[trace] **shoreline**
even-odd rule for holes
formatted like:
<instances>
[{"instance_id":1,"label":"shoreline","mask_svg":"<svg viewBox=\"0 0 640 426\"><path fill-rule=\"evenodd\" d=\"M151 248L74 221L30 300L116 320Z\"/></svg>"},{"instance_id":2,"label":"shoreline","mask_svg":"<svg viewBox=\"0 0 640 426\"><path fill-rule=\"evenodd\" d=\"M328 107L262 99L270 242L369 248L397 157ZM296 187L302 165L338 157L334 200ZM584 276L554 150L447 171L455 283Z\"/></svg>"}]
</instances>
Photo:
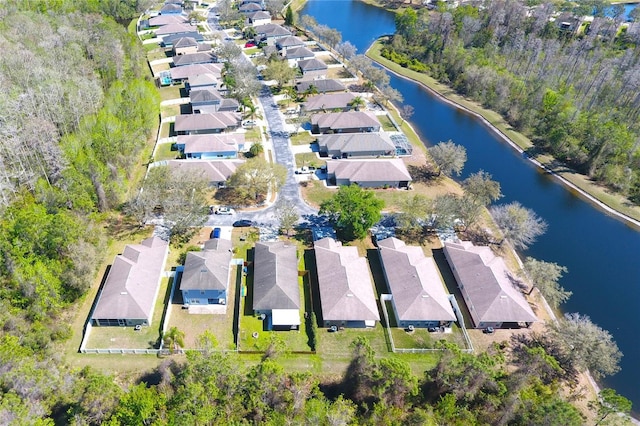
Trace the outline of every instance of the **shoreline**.
<instances>
[{"instance_id":1,"label":"shoreline","mask_svg":"<svg viewBox=\"0 0 640 426\"><path fill-rule=\"evenodd\" d=\"M640 231L640 220L634 218L610 206L552 169L538 160L527 155L525 150L479 112L475 111L464 105L448 97L444 94L423 82L397 71L389 67L377 57L373 58L369 54L372 48L381 42L379 37L366 51L364 54L386 70L401 78L414 82L427 90L439 100L477 118L486 128L520 154L528 161L535 165L539 169L556 179L563 185L573 190L584 199L607 214ZM382 60L396 64L382 57Z\"/></svg>"}]
</instances>

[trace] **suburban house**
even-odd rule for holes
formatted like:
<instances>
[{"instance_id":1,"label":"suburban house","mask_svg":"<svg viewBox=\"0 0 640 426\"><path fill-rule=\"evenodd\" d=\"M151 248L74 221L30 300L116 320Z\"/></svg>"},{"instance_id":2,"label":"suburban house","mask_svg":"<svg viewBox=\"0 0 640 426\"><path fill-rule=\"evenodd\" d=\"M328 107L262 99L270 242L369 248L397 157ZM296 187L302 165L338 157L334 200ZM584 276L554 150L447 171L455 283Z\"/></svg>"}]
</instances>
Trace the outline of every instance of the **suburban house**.
<instances>
[{"instance_id":1,"label":"suburban house","mask_svg":"<svg viewBox=\"0 0 640 426\"><path fill-rule=\"evenodd\" d=\"M226 304L230 275L230 265L232 257L232 244L230 240L214 238L205 242L203 250L198 252L187 252L179 288L182 294L184 305Z\"/></svg>"},{"instance_id":2,"label":"suburban house","mask_svg":"<svg viewBox=\"0 0 640 426\"><path fill-rule=\"evenodd\" d=\"M209 73L214 75L218 79L221 77L222 65L217 63L208 63L204 64L199 64L187 65L179 67L174 67L169 70L173 83L179 83L185 80L189 80L196 76Z\"/></svg>"},{"instance_id":3,"label":"suburban house","mask_svg":"<svg viewBox=\"0 0 640 426\"><path fill-rule=\"evenodd\" d=\"M188 33L197 31L197 27L192 25L188 23L178 23L174 24L169 24L162 26L154 31L157 37L169 35L176 34Z\"/></svg>"},{"instance_id":4,"label":"suburban house","mask_svg":"<svg viewBox=\"0 0 640 426\"><path fill-rule=\"evenodd\" d=\"M347 158L352 157L366 157L389 156L394 155L396 151L395 145L388 134L384 132L378 133L359 133L333 134L319 135L317 140L320 154L325 154L329 157Z\"/></svg>"},{"instance_id":5,"label":"suburban house","mask_svg":"<svg viewBox=\"0 0 640 426\"><path fill-rule=\"evenodd\" d=\"M192 106L193 110L193 113L200 114L209 114L219 112L235 112L239 111L240 106L237 100L232 98L221 98L219 103L210 105L206 104Z\"/></svg>"},{"instance_id":6,"label":"suburban house","mask_svg":"<svg viewBox=\"0 0 640 426\"><path fill-rule=\"evenodd\" d=\"M503 259L493 253L490 247L476 246L467 240L459 243L445 242L444 247L444 253L448 263L454 275L470 314L475 328L484 328L488 327L499 328L529 327L532 323L538 320L520 290L515 287L510 278L509 272Z\"/></svg>"},{"instance_id":7,"label":"suburban house","mask_svg":"<svg viewBox=\"0 0 640 426\"><path fill-rule=\"evenodd\" d=\"M295 244L291 244L283 241L275 242L256 242L255 247L253 281L253 309L257 315L265 314L266 328L270 330L287 330L298 329L301 323L300 316L300 292L298 282L298 274L296 248Z\"/></svg>"},{"instance_id":8,"label":"suburban house","mask_svg":"<svg viewBox=\"0 0 640 426\"><path fill-rule=\"evenodd\" d=\"M328 71L328 67L322 60L315 58L311 58L313 59L299 60L297 64L302 74L302 80L313 80L324 79L326 76ZM322 90L325 91L334 91L345 90L343 89L338 89L334 90ZM323 91L318 90L319 93ZM328 80L331 81L337 81L335 80Z\"/></svg>"},{"instance_id":9,"label":"suburban house","mask_svg":"<svg viewBox=\"0 0 640 426\"><path fill-rule=\"evenodd\" d=\"M373 327L380 318L373 288L373 284L366 258L359 256L357 246L345 246L331 238L324 238L314 242L314 249L317 267L318 281L322 314L322 321L325 327Z\"/></svg>"},{"instance_id":10,"label":"suburban house","mask_svg":"<svg viewBox=\"0 0 640 426\"><path fill-rule=\"evenodd\" d=\"M177 136L176 148L184 154L185 158L192 159L209 159L232 158L237 158L238 151L244 149L245 138L244 134L238 133L223 133L219 134L209 134L181 135Z\"/></svg>"},{"instance_id":11,"label":"suburban house","mask_svg":"<svg viewBox=\"0 0 640 426\"><path fill-rule=\"evenodd\" d=\"M456 318L441 278L433 258L425 256L421 246L407 246L402 240L392 237L377 242L380 259L386 282L392 297L391 301L398 327L406 328L410 326L417 327L450 327Z\"/></svg>"},{"instance_id":12,"label":"suburban house","mask_svg":"<svg viewBox=\"0 0 640 426\"><path fill-rule=\"evenodd\" d=\"M264 10L261 6L255 3L252 3L248 2L250 3L245 3L239 6L238 10L242 13L246 15L260 11Z\"/></svg>"},{"instance_id":13,"label":"suburban house","mask_svg":"<svg viewBox=\"0 0 640 426\"><path fill-rule=\"evenodd\" d=\"M334 184L338 186L356 184L364 188L407 188L412 180L410 175L401 159L395 158L389 159L374 159L358 160L354 159L344 160L327 160L327 184Z\"/></svg>"},{"instance_id":14,"label":"suburban house","mask_svg":"<svg viewBox=\"0 0 640 426\"><path fill-rule=\"evenodd\" d=\"M230 130L236 129L240 124L240 115L232 112L218 112L206 114L184 114L176 116L174 127L175 132L179 135L219 133Z\"/></svg>"},{"instance_id":15,"label":"suburban house","mask_svg":"<svg viewBox=\"0 0 640 426\"><path fill-rule=\"evenodd\" d=\"M197 53L199 48L199 44L195 38L189 37L182 37L175 41L172 45L172 51L174 56L177 56L186 54Z\"/></svg>"},{"instance_id":16,"label":"suburban house","mask_svg":"<svg viewBox=\"0 0 640 426\"><path fill-rule=\"evenodd\" d=\"M183 33L167 35L162 38L162 43L163 47L167 47L167 48L171 47L181 39L186 37L191 38L200 44L199 48L206 47L210 50L210 45L203 43L204 39L203 35L197 32L189 32L187 33Z\"/></svg>"},{"instance_id":17,"label":"suburban house","mask_svg":"<svg viewBox=\"0 0 640 426\"><path fill-rule=\"evenodd\" d=\"M304 47L305 43L299 38L295 36L289 36L276 40L275 45L278 50L285 56L287 49L299 47Z\"/></svg>"},{"instance_id":18,"label":"suburban house","mask_svg":"<svg viewBox=\"0 0 640 426\"><path fill-rule=\"evenodd\" d=\"M179 67L188 65L199 64L203 64L216 62L216 57L213 53L209 52L199 52L195 53L187 54L173 57L173 62L175 67Z\"/></svg>"},{"instance_id":19,"label":"suburban house","mask_svg":"<svg viewBox=\"0 0 640 426\"><path fill-rule=\"evenodd\" d=\"M337 92L346 91L346 87L343 83L338 80L330 79L319 79L312 81L304 80L296 83L296 90L300 93L304 93L311 89L315 89L319 93ZM326 73L327 66L322 61L318 61L325 65L325 75ZM301 67L304 61L301 61L298 65ZM309 61L315 61L313 59Z\"/></svg>"},{"instance_id":20,"label":"suburban house","mask_svg":"<svg viewBox=\"0 0 640 426\"><path fill-rule=\"evenodd\" d=\"M202 106L211 106L215 108L213 112L217 111L216 106L220 105L222 99L223 99L219 92L215 89L207 88L202 88L195 90L193 89L189 91L190 102L193 108L194 112Z\"/></svg>"},{"instance_id":21,"label":"suburban house","mask_svg":"<svg viewBox=\"0 0 640 426\"><path fill-rule=\"evenodd\" d=\"M269 24L259 25L254 27L256 32L256 39L265 42L269 45L274 46L277 40L292 35L290 31L276 24L271 23Z\"/></svg>"},{"instance_id":22,"label":"suburban house","mask_svg":"<svg viewBox=\"0 0 640 426\"><path fill-rule=\"evenodd\" d=\"M246 14L246 18L245 22L247 26L251 26L255 27L260 25L271 24L271 16L269 12L258 10L259 11L247 12Z\"/></svg>"},{"instance_id":23,"label":"suburban house","mask_svg":"<svg viewBox=\"0 0 640 426\"><path fill-rule=\"evenodd\" d=\"M290 67L296 67L299 61L313 59L315 56L313 52L306 47L302 46L303 47L295 47L286 49L283 55L288 62Z\"/></svg>"},{"instance_id":24,"label":"suburban house","mask_svg":"<svg viewBox=\"0 0 640 426\"><path fill-rule=\"evenodd\" d=\"M309 97L302 105L302 111L307 112L329 111L342 110L346 110L350 108L350 103L357 97L348 91L343 93L327 94L321 94Z\"/></svg>"},{"instance_id":25,"label":"suburban house","mask_svg":"<svg viewBox=\"0 0 640 426\"><path fill-rule=\"evenodd\" d=\"M215 74L211 73L205 73L189 77L186 87L190 90L209 89L217 89L218 85L218 79Z\"/></svg>"},{"instance_id":26,"label":"suburban house","mask_svg":"<svg viewBox=\"0 0 640 426\"><path fill-rule=\"evenodd\" d=\"M127 245L122 253L116 256L102 288L99 293L95 307L91 315L91 325L96 326L124 326L151 325L155 304L163 274L165 262L168 254L168 242L156 237L151 237L138 244Z\"/></svg>"},{"instance_id":27,"label":"suburban house","mask_svg":"<svg viewBox=\"0 0 640 426\"><path fill-rule=\"evenodd\" d=\"M182 7L180 4L170 3L166 3L160 10L160 15L181 15L183 11Z\"/></svg>"},{"instance_id":28,"label":"suburban house","mask_svg":"<svg viewBox=\"0 0 640 426\"><path fill-rule=\"evenodd\" d=\"M381 127L380 123L374 114L369 112L355 111L344 112L317 114L311 116L312 133L351 133L374 132L378 132Z\"/></svg>"},{"instance_id":29,"label":"suburban house","mask_svg":"<svg viewBox=\"0 0 640 426\"><path fill-rule=\"evenodd\" d=\"M170 160L165 163L168 167L175 170L179 169L192 174L202 174L208 180L210 185L216 187L222 187L230 176L235 173L237 169L244 161L236 159L230 160L207 160L189 159L187 160Z\"/></svg>"},{"instance_id":30,"label":"suburban house","mask_svg":"<svg viewBox=\"0 0 640 426\"><path fill-rule=\"evenodd\" d=\"M149 26L162 26L172 24L183 24L188 22L187 18L181 15L173 15L160 15L153 17L149 18L148 22Z\"/></svg>"}]
</instances>

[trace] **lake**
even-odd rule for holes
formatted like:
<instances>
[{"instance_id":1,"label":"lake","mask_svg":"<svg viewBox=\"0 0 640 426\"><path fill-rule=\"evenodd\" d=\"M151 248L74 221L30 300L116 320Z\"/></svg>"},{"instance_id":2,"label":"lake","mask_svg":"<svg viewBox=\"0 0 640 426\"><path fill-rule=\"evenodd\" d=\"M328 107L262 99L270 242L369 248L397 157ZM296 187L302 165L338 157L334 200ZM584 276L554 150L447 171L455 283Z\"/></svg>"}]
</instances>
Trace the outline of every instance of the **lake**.
<instances>
[{"instance_id":1,"label":"lake","mask_svg":"<svg viewBox=\"0 0 640 426\"><path fill-rule=\"evenodd\" d=\"M635 410L640 410L640 348L637 331L632 326L640 317L640 232L601 211L545 173L540 171L507 144L496 137L477 119L441 101L417 84L391 74L391 85L403 94L404 103L414 107L415 113L410 121L422 139L429 145L450 139L466 147L468 158L462 178L481 169L490 173L501 185L504 196L500 203L516 201L533 210L548 222L548 232L522 255L557 263L567 267L569 271L560 283L574 294L562 308L567 312L579 312L590 316L595 323L611 332L624 355L620 373L603 381L604 386L611 387L633 401ZM364 53L368 47L379 35L393 33L395 29L393 14L357 1L345 0L310 0L300 13L311 15L320 23L337 29L342 33L343 41L349 41L358 48L358 53Z\"/></svg>"}]
</instances>

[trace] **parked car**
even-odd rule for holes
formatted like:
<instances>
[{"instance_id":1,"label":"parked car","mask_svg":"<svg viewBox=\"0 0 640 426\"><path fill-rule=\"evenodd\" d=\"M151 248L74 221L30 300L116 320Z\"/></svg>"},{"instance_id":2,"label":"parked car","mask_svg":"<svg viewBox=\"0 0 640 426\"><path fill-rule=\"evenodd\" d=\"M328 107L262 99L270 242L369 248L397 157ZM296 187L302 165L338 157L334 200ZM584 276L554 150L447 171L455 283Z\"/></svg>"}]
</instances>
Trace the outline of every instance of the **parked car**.
<instances>
[{"instance_id":1,"label":"parked car","mask_svg":"<svg viewBox=\"0 0 640 426\"><path fill-rule=\"evenodd\" d=\"M246 42L244 46L245 48L249 48L256 47L256 44L253 42L247 41L249 42Z\"/></svg>"},{"instance_id":2,"label":"parked car","mask_svg":"<svg viewBox=\"0 0 640 426\"><path fill-rule=\"evenodd\" d=\"M221 228L217 227L213 229L210 235L210 238L220 238L221 232Z\"/></svg>"},{"instance_id":3,"label":"parked car","mask_svg":"<svg viewBox=\"0 0 640 426\"><path fill-rule=\"evenodd\" d=\"M311 174L315 173L316 169L315 167L311 166L304 166L300 168L295 170L295 174Z\"/></svg>"},{"instance_id":4,"label":"parked car","mask_svg":"<svg viewBox=\"0 0 640 426\"><path fill-rule=\"evenodd\" d=\"M241 220L236 221L233 223L233 227L249 227L253 226L253 222L251 220L245 219L243 219Z\"/></svg>"},{"instance_id":5,"label":"parked car","mask_svg":"<svg viewBox=\"0 0 640 426\"><path fill-rule=\"evenodd\" d=\"M251 127L251 128L254 127L256 125L256 121L252 120L247 120L242 123L242 127L246 127L244 128Z\"/></svg>"},{"instance_id":6,"label":"parked car","mask_svg":"<svg viewBox=\"0 0 640 426\"><path fill-rule=\"evenodd\" d=\"M223 206L221 206L216 210L215 214L222 215L231 215L235 214L235 212L232 208Z\"/></svg>"},{"instance_id":7,"label":"parked car","mask_svg":"<svg viewBox=\"0 0 640 426\"><path fill-rule=\"evenodd\" d=\"M495 331L496 330L492 327L485 327L487 328L483 329L483 333L488 334L493 334Z\"/></svg>"}]
</instances>

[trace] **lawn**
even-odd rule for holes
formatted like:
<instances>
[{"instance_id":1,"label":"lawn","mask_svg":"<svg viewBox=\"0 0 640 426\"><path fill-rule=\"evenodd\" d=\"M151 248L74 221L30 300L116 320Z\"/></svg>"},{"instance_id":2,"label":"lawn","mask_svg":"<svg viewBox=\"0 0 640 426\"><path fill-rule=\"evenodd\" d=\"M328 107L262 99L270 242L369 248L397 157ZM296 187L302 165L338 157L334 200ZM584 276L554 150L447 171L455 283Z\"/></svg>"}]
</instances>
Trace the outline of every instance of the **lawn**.
<instances>
[{"instance_id":1,"label":"lawn","mask_svg":"<svg viewBox=\"0 0 640 426\"><path fill-rule=\"evenodd\" d=\"M329 68L327 72L327 77L325 78L332 79L352 78L354 77L346 68L342 67L339 67L335 68Z\"/></svg>"},{"instance_id":2,"label":"lawn","mask_svg":"<svg viewBox=\"0 0 640 426\"><path fill-rule=\"evenodd\" d=\"M316 136L312 135L308 132L302 132L291 135L290 138L292 145L307 145L315 141L317 138Z\"/></svg>"},{"instance_id":3,"label":"lawn","mask_svg":"<svg viewBox=\"0 0 640 426\"><path fill-rule=\"evenodd\" d=\"M182 309L183 302L181 292L176 288L172 302L172 311L169 321L169 328L175 326L181 331L185 333L185 349L194 349L198 348L198 338L206 331L210 331L215 337L218 343L217 348L224 350L235 350L234 323L236 292L237 286L241 285L242 277L242 271L240 267L232 267L230 274L230 283L227 295L226 314L190 314L188 309Z\"/></svg>"},{"instance_id":4,"label":"lawn","mask_svg":"<svg viewBox=\"0 0 640 426\"><path fill-rule=\"evenodd\" d=\"M181 106L179 105L169 105L161 108L161 117L170 117L180 115L181 111Z\"/></svg>"},{"instance_id":5,"label":"lawn","mask_svg":"<svg viewBox=\"0 0 640 426\"><path fill-rule=\"evenodd\" d=\"M180 158L180 152L174 148L176 146L172 143L160 143L157 147L154 158L154 161L160 161L173 159Z\"/></svg>"},{"instance_id":6,"label":"lawn","mask_svg":"<svg viewBox=\"0 0 640 426\"><path fill-rule=\"evenodd\" d=\"M316 208L319 208L320 204L324 201L328 199L335 193L335 189L330 189L325 186L323 181L312 180L303 183L305 184L302 187L302 194L304 199L311 205Z\"/></svg>"},{"instance_id":7,"label":"lawn","mask_svg":"<svg viewBox=\"0 0 640 426\"><path fill-rule=\"evenodd\" d=\"M174 124L172 123L167 123L165 122L161 124L161 130L159 134L159 138L164 138L169 137L170 133L171 135L171 130Z\"/></svg>"},{"instance_id":8,"label":"lawn","mask_svg":"<svg viewBox=\"0 0 640 426\"><path fill-rule=\"evenodd\" d=\"M162 87L158 89L161 96L162 101L181 98L181 89L184 88L184 84Z\"/></svg>"},{"instance_id":9,"label":"lawn","mask_svg":"<svg viewBox=\"0 0 640 426\"><path fill-rule=\"evenodd\" d=\"M296 163L296 167L310 166L318 167L325 162L320 159L316 153L310 152L305 153L295 154Z\"/></svg>"},{"instance_id":10,"label":"lawn","mask_svg":"<svg viewBox=\"0 0 640 426\"><path fill-rule=\"evenodd\" d=\"M102 349L114 348L135 349L157 349L159 343L161 322L171 283L173 279L163 278L160 287L154 308L152 320L150 326L143 326L141 330L137 331L132 327L93 327L89 338L86 345L87 349L95 348Z\"/></svg>"},{"instance_id":11,"label":"lawn","mask_svg":"<svg viewBox=\"0 0 640 426\"><path fill-rule=\"evenodd\" d=\"M387 115L376 115L377 120L378 119L382 126L382 130L387 131L398 131L398 130Z\"/></svg>"},{"instance_id":12,"label":"lawn","mask_svg":"<svg viewBox=\"0 0 640 426\"><path fill-rule=\"evenodd\" d=\"M261 128L258 126L254 126L254 127L246 129L245 138L246 141L251 142L261 142L262 140L260 132Z\"/></svg>"},{"instance_id":13,"label":"lawn","mask_svg":"<svg viewBox=\"0 0 640 426\"><path fill-rule=\"evenodd\" d=\"M158 75L160 72L164 71L168 71L170 68L170 64L168 63L159 63L151 66L152 71L154 76Z\"/></svg>"}]
</instances>

